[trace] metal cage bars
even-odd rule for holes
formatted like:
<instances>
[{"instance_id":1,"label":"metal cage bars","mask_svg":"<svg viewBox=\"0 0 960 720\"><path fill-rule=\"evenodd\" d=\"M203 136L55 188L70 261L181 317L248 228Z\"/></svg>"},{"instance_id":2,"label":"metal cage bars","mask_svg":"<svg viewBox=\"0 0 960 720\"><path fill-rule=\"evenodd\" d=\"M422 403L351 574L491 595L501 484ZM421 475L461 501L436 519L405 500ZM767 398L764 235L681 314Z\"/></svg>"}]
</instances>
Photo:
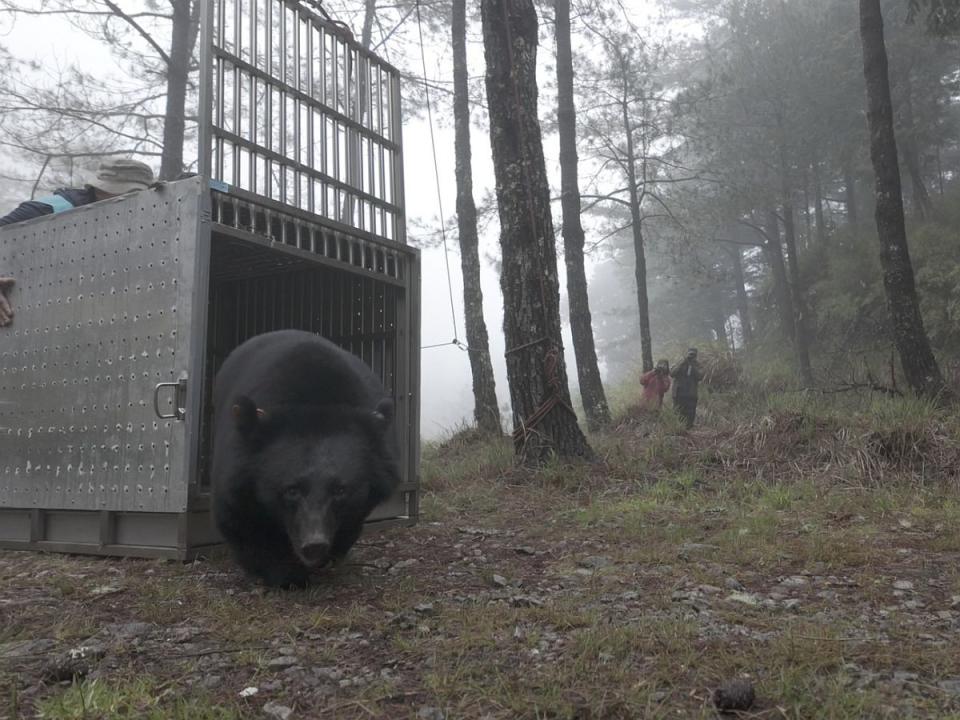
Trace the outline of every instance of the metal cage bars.
<instances>
[{"instance_id":1,"label":"metal cage bars","mask_svg":"<svg viewBox=\"0 0 960 720\"><path fill-rule=\"evenodd\" d=\"M201 174L231 186L378 237L404 243L399 71L365 50L340 30L292 0L206 0L201 51Z\"/></svg>"}]
</instances>

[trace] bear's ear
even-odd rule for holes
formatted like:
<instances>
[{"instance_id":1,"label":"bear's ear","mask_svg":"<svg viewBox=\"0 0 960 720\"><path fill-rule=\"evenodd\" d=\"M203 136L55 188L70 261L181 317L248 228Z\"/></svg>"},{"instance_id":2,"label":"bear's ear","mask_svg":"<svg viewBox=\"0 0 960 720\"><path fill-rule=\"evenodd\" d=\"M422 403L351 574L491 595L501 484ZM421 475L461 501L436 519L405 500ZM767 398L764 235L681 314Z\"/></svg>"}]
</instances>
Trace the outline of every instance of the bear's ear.
<instances>
[{"instance_id":1,"label":"bear's ear","mask_svg":"<svg viewBox=\"0 0 960 720\"><path fill-rule=\"evenodd\" d=\"M266 413L257 407L253 400L246 396L239 396L236 399L231 411L236 423L237 428L242 435L249 436L257 430L260 424L266 418Z\"/></svg>"},{"instance_id":2,"label":"bear's ear","mask_svg":"<svg viewBox=\"0 0 960 720\"><path fill-rule=\"evenodd\" d=\"M388 398L383 398L377 405L372 414L375 423L380 430L385 430L392 420L394 415L394 405L392 400Z\"/></svg>"}]
</instances>

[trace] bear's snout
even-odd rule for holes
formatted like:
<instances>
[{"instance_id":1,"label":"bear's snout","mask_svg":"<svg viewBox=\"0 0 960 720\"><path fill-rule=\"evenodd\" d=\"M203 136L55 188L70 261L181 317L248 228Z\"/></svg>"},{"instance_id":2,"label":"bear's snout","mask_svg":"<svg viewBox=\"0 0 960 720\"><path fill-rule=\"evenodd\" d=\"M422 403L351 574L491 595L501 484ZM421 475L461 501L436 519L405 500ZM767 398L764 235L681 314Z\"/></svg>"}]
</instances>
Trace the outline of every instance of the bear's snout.
<instances>
[{"instance_id":1,"label":"bear's snout","mask_svg":"<svg viewBox=\"0 0 960 720\"><path fill-rule=\"evenodd\" d=\"M327 537L316 535L302 542L298 550L298 553L305 564L312 566L319 566L325 564L329 558L330 552L330 543Z\"/></svg>"}]
</instances>

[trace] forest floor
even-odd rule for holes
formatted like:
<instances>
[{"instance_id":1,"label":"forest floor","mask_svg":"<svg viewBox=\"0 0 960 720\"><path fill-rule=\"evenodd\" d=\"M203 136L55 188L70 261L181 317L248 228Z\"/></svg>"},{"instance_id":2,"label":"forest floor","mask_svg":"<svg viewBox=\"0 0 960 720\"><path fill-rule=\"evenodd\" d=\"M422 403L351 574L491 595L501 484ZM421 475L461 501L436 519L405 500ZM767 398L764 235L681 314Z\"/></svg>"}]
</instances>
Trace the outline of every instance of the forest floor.
<instances>
[{"instance_id":1,"label":"forest floor","mask_svg":"<svg viewBox=\"0 0 960 720\"><path fill-rule=\"evenodd\" d=\"M670 416L659 420L622 412L616 428L590 439L602 460L590 466L550 466L532 475L513 468L509 443L471 441L468 432L425 451L421 524L364 537L343 567L324 574L306 591L271 591L249 584L226 556L187 563L0 552L0 719L14 718L418 718L565 718L716 717L713 689L737 677L752 682L757 697L746 718L960 717L960 436L956 417L901 402L863 400L860 407L839 409L817 399L782 398L754 401L749 412L731 412L737 399L707 398L699 429L684 434Z\"/></svg>"}]
</instances>

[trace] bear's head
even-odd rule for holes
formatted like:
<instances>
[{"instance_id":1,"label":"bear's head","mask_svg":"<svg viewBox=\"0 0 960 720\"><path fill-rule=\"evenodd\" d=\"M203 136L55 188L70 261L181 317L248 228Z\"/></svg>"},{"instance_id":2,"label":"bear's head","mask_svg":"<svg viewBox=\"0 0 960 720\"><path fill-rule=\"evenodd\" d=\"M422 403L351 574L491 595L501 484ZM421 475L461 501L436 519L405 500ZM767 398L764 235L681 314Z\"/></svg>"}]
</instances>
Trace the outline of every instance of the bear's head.
<instances>
[{"instance_id":1,"label":"bear's head","mask_svg":"<svg viewBox=\"0 0 960 720\"><path fill-rule=\"evenodd\" d=\"M285 406L261 409L248 397L239 397L233 407L233 414L244 448L248 454L256 499L270 519L285 529L292 550L307 567L320 567L346 553L357 537L364 520L374 507L388 497L400 479L388 434L393 416L393 402L384 398L373 410L344 406Z\"/></svg>"}]
</instances>

